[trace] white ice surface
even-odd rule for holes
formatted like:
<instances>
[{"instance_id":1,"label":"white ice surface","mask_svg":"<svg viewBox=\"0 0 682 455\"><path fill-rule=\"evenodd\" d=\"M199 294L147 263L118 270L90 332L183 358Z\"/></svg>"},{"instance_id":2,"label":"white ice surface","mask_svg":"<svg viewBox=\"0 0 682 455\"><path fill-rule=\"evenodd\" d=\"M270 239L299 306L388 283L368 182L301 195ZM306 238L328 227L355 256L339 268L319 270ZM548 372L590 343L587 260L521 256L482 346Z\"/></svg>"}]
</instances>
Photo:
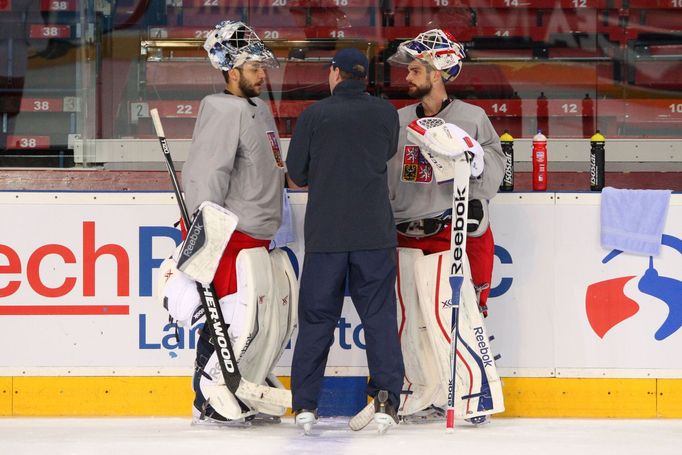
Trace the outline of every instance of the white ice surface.
<instances>
[{"instance_id":1,"label":"white ice surface","mask_svg":"<svg viewBox=\"0 0 682 455\"><path fill-rule=\"evenodd\" d=\"M0 418L0 455L89 455L222 454L226 455L295 454L311 454L434 455L438 454L545 455L621 455L650 454L655 455L682 454L682 420L522 419L494 419L491 424L478 428L459 422L454 434L445 434L444 424L401 425L391 429L385 436L379 436L373 424L359 432L349 431L346 418L323 418L310 436L304 436L289 417L279 425L255 426L248 428L212 428L191 426L189 418Z\"/></svg>"}]
</instances>

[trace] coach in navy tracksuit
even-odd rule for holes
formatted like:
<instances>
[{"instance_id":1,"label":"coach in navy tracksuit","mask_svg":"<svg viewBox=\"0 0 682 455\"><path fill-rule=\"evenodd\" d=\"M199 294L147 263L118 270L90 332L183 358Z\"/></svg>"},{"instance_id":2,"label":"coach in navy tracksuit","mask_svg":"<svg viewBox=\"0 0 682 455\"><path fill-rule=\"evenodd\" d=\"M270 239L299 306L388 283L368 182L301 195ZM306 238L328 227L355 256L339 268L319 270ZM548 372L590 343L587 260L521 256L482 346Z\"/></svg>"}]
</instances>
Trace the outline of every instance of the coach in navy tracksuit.
<instances>
[{"instance_id":1,"label":"coach in navy tracksuit","mask_svg":"<svg viewBox=\"0 0 682 455\"><path fill-rule=\"evenodd\" d=\"M329 80L332 95L308 107L298 119L286 160L290 180L299 187L308 186L308 200L305 221L305 257L300 286L299 309L299 331L292 364L293 411L316 410L330 346L342 310L346 276L352 300L364 326L367 358L370 375L368 394L374 397L380 389L388 391L390 403L397 410L404 371L397 325L395 290L397 243L387 184L387 161L396 153L399 130L398 114L389 102L365 93L368 59L357 49L341 49L335 56L330 67Z\"/></svg>"}]
</instances>

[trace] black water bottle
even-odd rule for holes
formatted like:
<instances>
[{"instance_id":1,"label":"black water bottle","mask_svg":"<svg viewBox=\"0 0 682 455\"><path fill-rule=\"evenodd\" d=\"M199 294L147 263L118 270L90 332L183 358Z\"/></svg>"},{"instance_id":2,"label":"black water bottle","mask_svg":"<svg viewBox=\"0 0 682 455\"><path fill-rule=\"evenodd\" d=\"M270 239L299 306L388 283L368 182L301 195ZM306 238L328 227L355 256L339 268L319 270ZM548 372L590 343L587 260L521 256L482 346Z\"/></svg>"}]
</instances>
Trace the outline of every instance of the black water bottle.
<instances>
[{"instance_id":1,"label":"black water bottle","mask_svg":"<svg viewBox=\"0 0 682 455\"><path fill-rule=\"evenodd\" d=\"M597 131L592 137L590 143L590 191L601 191L605 185L605 138L598 129Z\"/></svg>"},{"instance_id":2,"label":"black water bottle","mask_svg":"<svg viewBox=\"0 0 682 455\"><path fill-rule=\"evenodd\" d=\"M506 158L503 180L500 186L500 191L509 192L514 190L514 162L513 143L514 139L509 132L506 130L500 138L502 150Z\"/></svg>"}]
</instances>

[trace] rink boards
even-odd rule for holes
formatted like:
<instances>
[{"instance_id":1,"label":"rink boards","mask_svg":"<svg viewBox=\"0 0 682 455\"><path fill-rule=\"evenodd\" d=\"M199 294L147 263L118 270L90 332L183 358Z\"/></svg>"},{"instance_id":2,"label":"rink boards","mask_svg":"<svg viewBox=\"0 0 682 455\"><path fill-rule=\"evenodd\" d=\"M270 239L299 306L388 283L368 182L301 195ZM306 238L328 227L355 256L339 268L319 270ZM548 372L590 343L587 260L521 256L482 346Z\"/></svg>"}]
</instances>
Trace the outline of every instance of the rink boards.
<instances>
[{"instance_id":1,"label":"rink boards","mask_svg":"<svg viewBox=\"0 0 682 455\"><path fill-rule=\"evenodd\" d=\"M0 415L187 415L191 394L188 377L191 373L196 333L184 329L176 333L154 293L158 265L179 240L179 232L172 226L179 216L171 193L2 192L0 202L4 220L0 248ZM682 300L682 195L672 195L660 254L653 258L613 253L599 246L599 193L513 193L497 195L490 209L496 244L495 268L490 299L489 333L496 335L492 347L503 357L497 362L504 380L507 415L543 416L682 417L682 329ZM363 327L348 300L337 330L327 368L329 408L349 400L362 403L362 383L366 374ZM291 246L302 264L303 256L302 232L306 193L291 193L290 200L297 239ZM292 350L287 349L276 372L287 382Z\"/></svg>"}]
</instances>

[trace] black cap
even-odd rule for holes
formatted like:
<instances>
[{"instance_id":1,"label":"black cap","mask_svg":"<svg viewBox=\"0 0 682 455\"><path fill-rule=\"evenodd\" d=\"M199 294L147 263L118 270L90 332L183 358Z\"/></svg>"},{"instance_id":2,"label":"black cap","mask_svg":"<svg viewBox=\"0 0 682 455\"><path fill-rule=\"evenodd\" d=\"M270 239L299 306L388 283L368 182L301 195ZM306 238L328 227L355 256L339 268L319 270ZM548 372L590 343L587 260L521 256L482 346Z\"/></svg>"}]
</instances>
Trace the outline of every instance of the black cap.
<instances>
[{"instance_id":1,"label":"black cap","mask_svg":"<svg viewBox=\"0 0 682 455\"><path fill-rule=\"evenodd\" d=\"M368 65L369 65L367 57L356 48L345 48L338 51L333 58L331 64L333 68L338 68L347 73L351 74L356 77L363 78L367 76Z\"/></svg>"}]
</instances>

